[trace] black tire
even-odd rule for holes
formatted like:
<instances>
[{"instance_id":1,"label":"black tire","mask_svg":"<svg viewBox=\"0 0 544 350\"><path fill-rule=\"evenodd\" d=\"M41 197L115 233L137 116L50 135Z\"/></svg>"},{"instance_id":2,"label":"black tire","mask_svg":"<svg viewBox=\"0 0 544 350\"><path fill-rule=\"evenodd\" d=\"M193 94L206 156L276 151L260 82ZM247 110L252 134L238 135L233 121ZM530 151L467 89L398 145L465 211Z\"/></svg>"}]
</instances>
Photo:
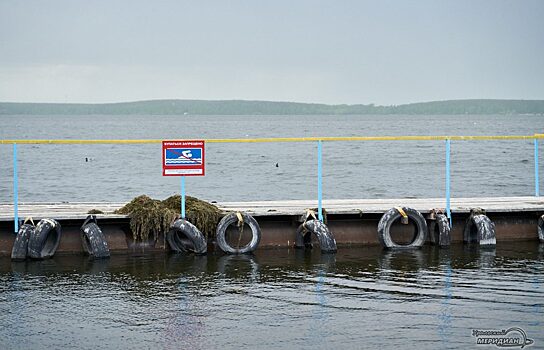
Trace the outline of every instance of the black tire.
<instances>
[{"instance_id":1,"label":"black tire","mask_svg":"<svg viewBox=\"0 0 544 350\"><path fill-rule=\"evenodd\" d=\"M261 237L261 232L258 222L250 215L245 213L241 213L244 223L248 225L252 232L252 238L250 242L244 246L236 248L229 245L226 240L226 232L229 226L238 222L238 218L236 213L230 213L222 218L217 227L216 236L217 244L222 251L229 254L243 254L250 253L256 250L259 244Z\"/></svg>"},{"instance_id":2,"label":"black tire","mask_svg":"<svg viewBox=\"0 0 544 350\"><path fill-rule=\"evenodd\" d=\"M541 243L544 243L544 215L543 215L539 217L537 229L538 233L538 236Z\"/></svg>"},{"instance_id":3,"label":"black tire","mask_svg":"<svg viewBox=\"0 0 544 350\"><path fill-rule=\"evenodd\" d=\"M93 258L99 259L102 258L110 258L110 253L107 242L105 236L99 227L97 223L96 216L92 215L89 215L81 227L81 240L84 252Z\"/></svg>"},{"instance_id":4,"label":"black tire","mask_svg":"<svg viewBox=\"0 0 544 350\"><path fill-rule=\"evenodd\" d=\"M61 237L61 225L56 220L50 219L42 219L37 225L32 235L30 236L28 244L28 257L35 259L44 259L51 258L55 253L59 245Z\"/></svg>"},{"instance_id":5,"label":"black tire","mask_svg":"<svg viewBox=\"0 0 544 350\"><path fill-rule=\"evenodd\" d=\"M463 238L464 242L469 244L476 243L482 246L496 246L496 241L495 226L493 222L484 214L478 214L476 215L471 215L468 219L465 225L463 233Z\"/></svg>"},{"instance_id":6,"label":"black tire","mask_svg":"<svg viewBox=\"0 0 544 350\"><path fill-rule=\"evenodd\" d=\"M392 208L385 212L378 224L378 238L383 247L390 249L406 249L421 248L425 241L428 229L424 217L415 209L403 207L402 209L408 217L408 219L413 221L416 225L416 234L414 239L411 243L404 245L395 243L391 238L390 228L394 222L402 217L396 208Z\"/></svg>"},{"instance_id":7,"label":"black tire","mask_svg":"<svg viewBox=\"0 0 544 350\"><path fill-rule=\"evenodd\" d=\"M311 232L307 229L306 229L304 224L301 224L297 229L295 236L295 243L294 248L297 249L312 249L313 247L311 236Z\"/></svg>"},{"instance_id":8,"label":"black tire","mask_svg":"<svg viewBox=\"0 0 544 350\"><path fill-rule=\"evenodd\" d=\"M451 234L450 223L446 215L440 214L436 214L435 219L430 223L429 228L429 234L430 242L435 245L439 245L441 247L445 247L451 245Z\"/></svg>"},{"instance_id":9,"label":"black tire","mask_svg":"<svg viewBox=\"0 0 544 350\"><path fill-rule=\"evenodd\" d=\"M15 239L14 244L12 249L11 258L13 260L25 260L27 256L28 252L28 244L30 236L34 233L35 226L30 224L24 224L20 227Z\"/></svg>"},{"instance_id":10,"label":"black tire","mask_svg":"<svg viewBox=\"0 0 544 350\"><path fill-rule=\"evenodd\" d=\"M305 248L312 249L311 234L314 234L317 238L319 242L320 248L322 253L335 253L337 250L337 246L336 241L332 233L324 223L319 220L309 220L299 226L296 233L295 242L295 248L302 249L300 248Z\"/></svg>"},{"instance_id":11,"label":"black tire","mask_svg":"<svg viewBox=\"0 0 544 350\"><path fill-rule=\"evenodd\" d=\"M171 249L172 250L179 253L184 253L191 252L198 255L203 255L207 253L207 242L205 237L198 229L198 228L185 219L178 219L170 226L170 230L167 232L166 239Z\"/></svg>"}]
</instances>

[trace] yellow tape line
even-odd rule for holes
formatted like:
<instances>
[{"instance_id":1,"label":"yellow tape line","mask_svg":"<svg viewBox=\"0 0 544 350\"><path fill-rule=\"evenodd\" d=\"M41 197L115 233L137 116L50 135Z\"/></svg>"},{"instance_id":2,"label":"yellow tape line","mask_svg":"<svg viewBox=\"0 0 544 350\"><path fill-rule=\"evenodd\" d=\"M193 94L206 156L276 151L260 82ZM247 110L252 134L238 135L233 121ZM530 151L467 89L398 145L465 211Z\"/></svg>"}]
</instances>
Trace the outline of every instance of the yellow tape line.
<instances>
[{"instance_id":1,"label":"yellow tape line","mask_svg":"<svg viewBox=\"0 0 544 350\"><path fill-rule=\"evenodd\" d=\"M313 137L291 138L263 138L241 139L208 139L204 142L211 143L261 143L284 142L300 142L323 141L425 141L450 140L517 140L544 139L544 134L535 134L533 135L500 135L462 136L380 136L358 137ZM11 139L0 140L0 144L153 144L160 143L164 140L154 139L137 139L129 140L125 139L111 140L63 140L55 139L51 140L35 139L23 139L21 140Z\"/></svg>"}]
</instances>

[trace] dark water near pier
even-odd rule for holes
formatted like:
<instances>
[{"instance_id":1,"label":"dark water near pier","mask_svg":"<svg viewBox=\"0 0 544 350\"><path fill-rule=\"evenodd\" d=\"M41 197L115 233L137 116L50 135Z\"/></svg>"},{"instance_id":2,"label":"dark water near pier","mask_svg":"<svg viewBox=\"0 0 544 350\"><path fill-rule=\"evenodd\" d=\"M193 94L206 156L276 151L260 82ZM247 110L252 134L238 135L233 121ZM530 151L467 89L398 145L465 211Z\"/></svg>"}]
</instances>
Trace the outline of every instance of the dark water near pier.
<instances>
[{"instance_id":1,"label":"dark water near pier","mask_svg":"<svg viewBox=\"0 0 544 350\"><path fill-rule=\"evenodd\" d=\"M374 348L463 349L476 347L472 329L502 329L521 327L540 349L544 344L544 246L534 242L499 243L496 250L471 250L457 245L446 251L428 247L416 252L385 252L379 247L340 249L337 255L298 252L291 249L258 250L255 256L181 256L161 254L111 256L109 260L93 262L78 256L56 256L53 260L16 263L0 257L0 349L51 348L222 349L353 349ZM0 139L116 139L239 138L325 136L432 135L530 135L544 131L543 116L262 116L256 117L202 116L169 116L165 117L123 116L72 117L66 116L0 116ZM179 179L161 177L160 145L19 145L20 201L124 201L142 193L161 199L179 191ZM444 143L436 141L414 142L328 142L324 144L324 198L440 197L444 195ZM207 177L187 179L188 194L211 200L316 199L316 143L279 144L208 144L207 149ZM533 142L529 141L458 141L452 143L452 194L456 196L521 196L534 194ZM12 148L0 144L0 202L12 201Z\"/></svg>"},{"instance_id":2,"label":"dark water near pier","mask_svg":"<svg viewBox=\"0 0 544 350\"><path fill-rule=\"evenodd\" d=\"M414 135L530 135L544 132L544 116L464 116L162 116L0 116L0 139L147 139L292 137ZM125 201L143 193L161 199L179 191L179 179L162 177L160 144L143 145L19 145L20 201ZM444 197L445 146L443 141L423 141L383 142L325 142L323 149L323 198L373 198ZM317 161L316 143L207 144L207 175L203 178L192 178L187 181L188 194L207 199L221 201L311 199L317 196ZM533 142L529 140L507 141L457 141L452 143L452 197L488 196L521 196L534 194ZM12 150L10 145L0 145L0 202L11 202L12 184Z\"/></svg>"},{"instance_id":3,"label":"dark water near pier","mask_svg":"<svg viewBox=\"0 0 544 350\"><path fill-rule=\"evenodd\" d=\"M167 255L113 256L108 260L94 262L78 256L58 256L51 260L13 263L7 258L0 259L0 349L50 348L210 349L264 348L269 349L398 349L408 348L429 349L463 349L475 347L476 338L471 335L471 329L504 329L520 326L534 342L534 348L544 347L544 246L533 243L500 244L495 251L471 250L458 246L443 250L427 247L420 251L404 252L387 252L378 247L340 249L337 255L322 255L316 250L310 253L291 250L261 250L254 256L211 256L203 257Z\"/></svg>"}]
</instances>

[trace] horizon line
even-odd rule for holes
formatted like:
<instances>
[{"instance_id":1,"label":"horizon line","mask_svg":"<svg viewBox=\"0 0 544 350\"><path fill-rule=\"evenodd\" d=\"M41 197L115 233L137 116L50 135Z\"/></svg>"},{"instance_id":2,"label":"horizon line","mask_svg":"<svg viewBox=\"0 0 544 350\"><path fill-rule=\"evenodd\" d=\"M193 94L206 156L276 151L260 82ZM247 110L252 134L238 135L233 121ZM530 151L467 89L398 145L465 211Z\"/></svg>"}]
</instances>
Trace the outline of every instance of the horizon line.
<instances>
[{"instance_id":1,"label":"horizon line","mask_svg":"<svg viewBox=\"0 0 544 350\"><path fill-rule=\"evenodd\" d=\"M106 105L125 104L145 102L187 101L212 102L230 102L281 103L306 104L311 105L338 106L363 106L386 107L390 107L438 102L471 101L544 101L544 99L505 98L472 98L456 99L434 100L430 100L397 104L382 105L373 103L334 103L312 102L284 101L276 100L240 99L204 99L182 98L159 98L157 99L129 100L113 102L39 102L5 101L0 101L0 103L23 104L73 105Z\"/></svg>"}]
</instances>

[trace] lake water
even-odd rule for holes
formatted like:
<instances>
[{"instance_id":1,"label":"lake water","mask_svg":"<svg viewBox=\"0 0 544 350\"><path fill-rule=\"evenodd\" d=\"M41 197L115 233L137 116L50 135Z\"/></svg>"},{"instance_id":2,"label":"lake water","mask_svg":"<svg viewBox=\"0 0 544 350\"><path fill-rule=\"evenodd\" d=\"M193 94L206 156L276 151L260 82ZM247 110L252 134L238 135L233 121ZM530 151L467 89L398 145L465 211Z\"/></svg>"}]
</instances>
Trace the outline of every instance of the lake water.
<instances>
[{"instance_id":1,"label":"lake water","mask_svg":"<svg viewBox=\"0 0 544 350\"><path fill-rule=\"evenodd\" d=\"M342 248L334 255L321 255L318 249L307 253L290 249L258 250L254 256L225 256L212 254L202 257L156 254L115 255L105 261L91 261L84 257L60 255L46 261L11 262L7 257L0 258L0 349L60 348L203 349L368 349L465 349L477 346L472 330L522 328L534 342L533 348L544 347L544 246L534 242L498 243L496 250L469 249L458 244L443 250L428 246L413 252L387 252L378 247ZM544 131L543 116L221 116L100 116L92 117L0 116L0 139L150 139L408 135L530 135ZM142 193L161 199L179 191L179 179L161 177L161 151L158 145L22 145L18 147L21 201L124 201ZM440 197L444 195L444 142L433 141L411 142L324 142L324 198ZM316 143L279 144L208 144L206 177L187 179L188 194L211 200L267 200L316 198ZM527 141L452 141L452 194L456 196L505 196L534 194L533 142ZM0 202L12 201L12 147L0 144Z\"/></svg>"},{"instance_id":2,"label":"lake water","mask_svg":"<svg viewBox=\"0 0 544 350\"><path fill-rule=\"evenodd\" d=\"M115 255L108 260L94 262L78 256L56 256L52 260L15 263L6 258L0 259L0 349L62 349L66 348L89 349L240 349L464 349L477 347L472 329L495 329L522 328L537 349L544 347L544 246L529 242L498 246L496 250L471 250L457 245L448 250L429 247L411 252L387 252L378 247L340 249L337 255L321 255L317 249L310 253L291 250L260 250L253 256L188 256L153 254L139 256Z\"/></svg>"},{"instance_id":3,"label":"lake water","mask_svg":"<svg viewBox=\"0 0 544 350\"><path fill-rule=\"evenodd\" d=\"M530 135L544 132L544 116L465 116L114 116L0 116L0 139L182 139L347 136L416 135ZM165 198L179 191L179 178L162 177L160 144L143 145L19 145L20 201L125 201L144 193L157 198ZM383 142L326 142L323 146L323 197L332 199L357 198L444 197L445 146L443 141L421 141ZM208 144L206 149L207 161L206 177L187 179L187 194L210 200L226 201L308 199L317 197L317 147L315 142L302 143L228 144ZM452 196L521 196L534 194L533 142L529 140L507 141L452 141ZM0 201L12 201L12 149L10 145L0 145Z\"/></svg>"}]
</instances>

